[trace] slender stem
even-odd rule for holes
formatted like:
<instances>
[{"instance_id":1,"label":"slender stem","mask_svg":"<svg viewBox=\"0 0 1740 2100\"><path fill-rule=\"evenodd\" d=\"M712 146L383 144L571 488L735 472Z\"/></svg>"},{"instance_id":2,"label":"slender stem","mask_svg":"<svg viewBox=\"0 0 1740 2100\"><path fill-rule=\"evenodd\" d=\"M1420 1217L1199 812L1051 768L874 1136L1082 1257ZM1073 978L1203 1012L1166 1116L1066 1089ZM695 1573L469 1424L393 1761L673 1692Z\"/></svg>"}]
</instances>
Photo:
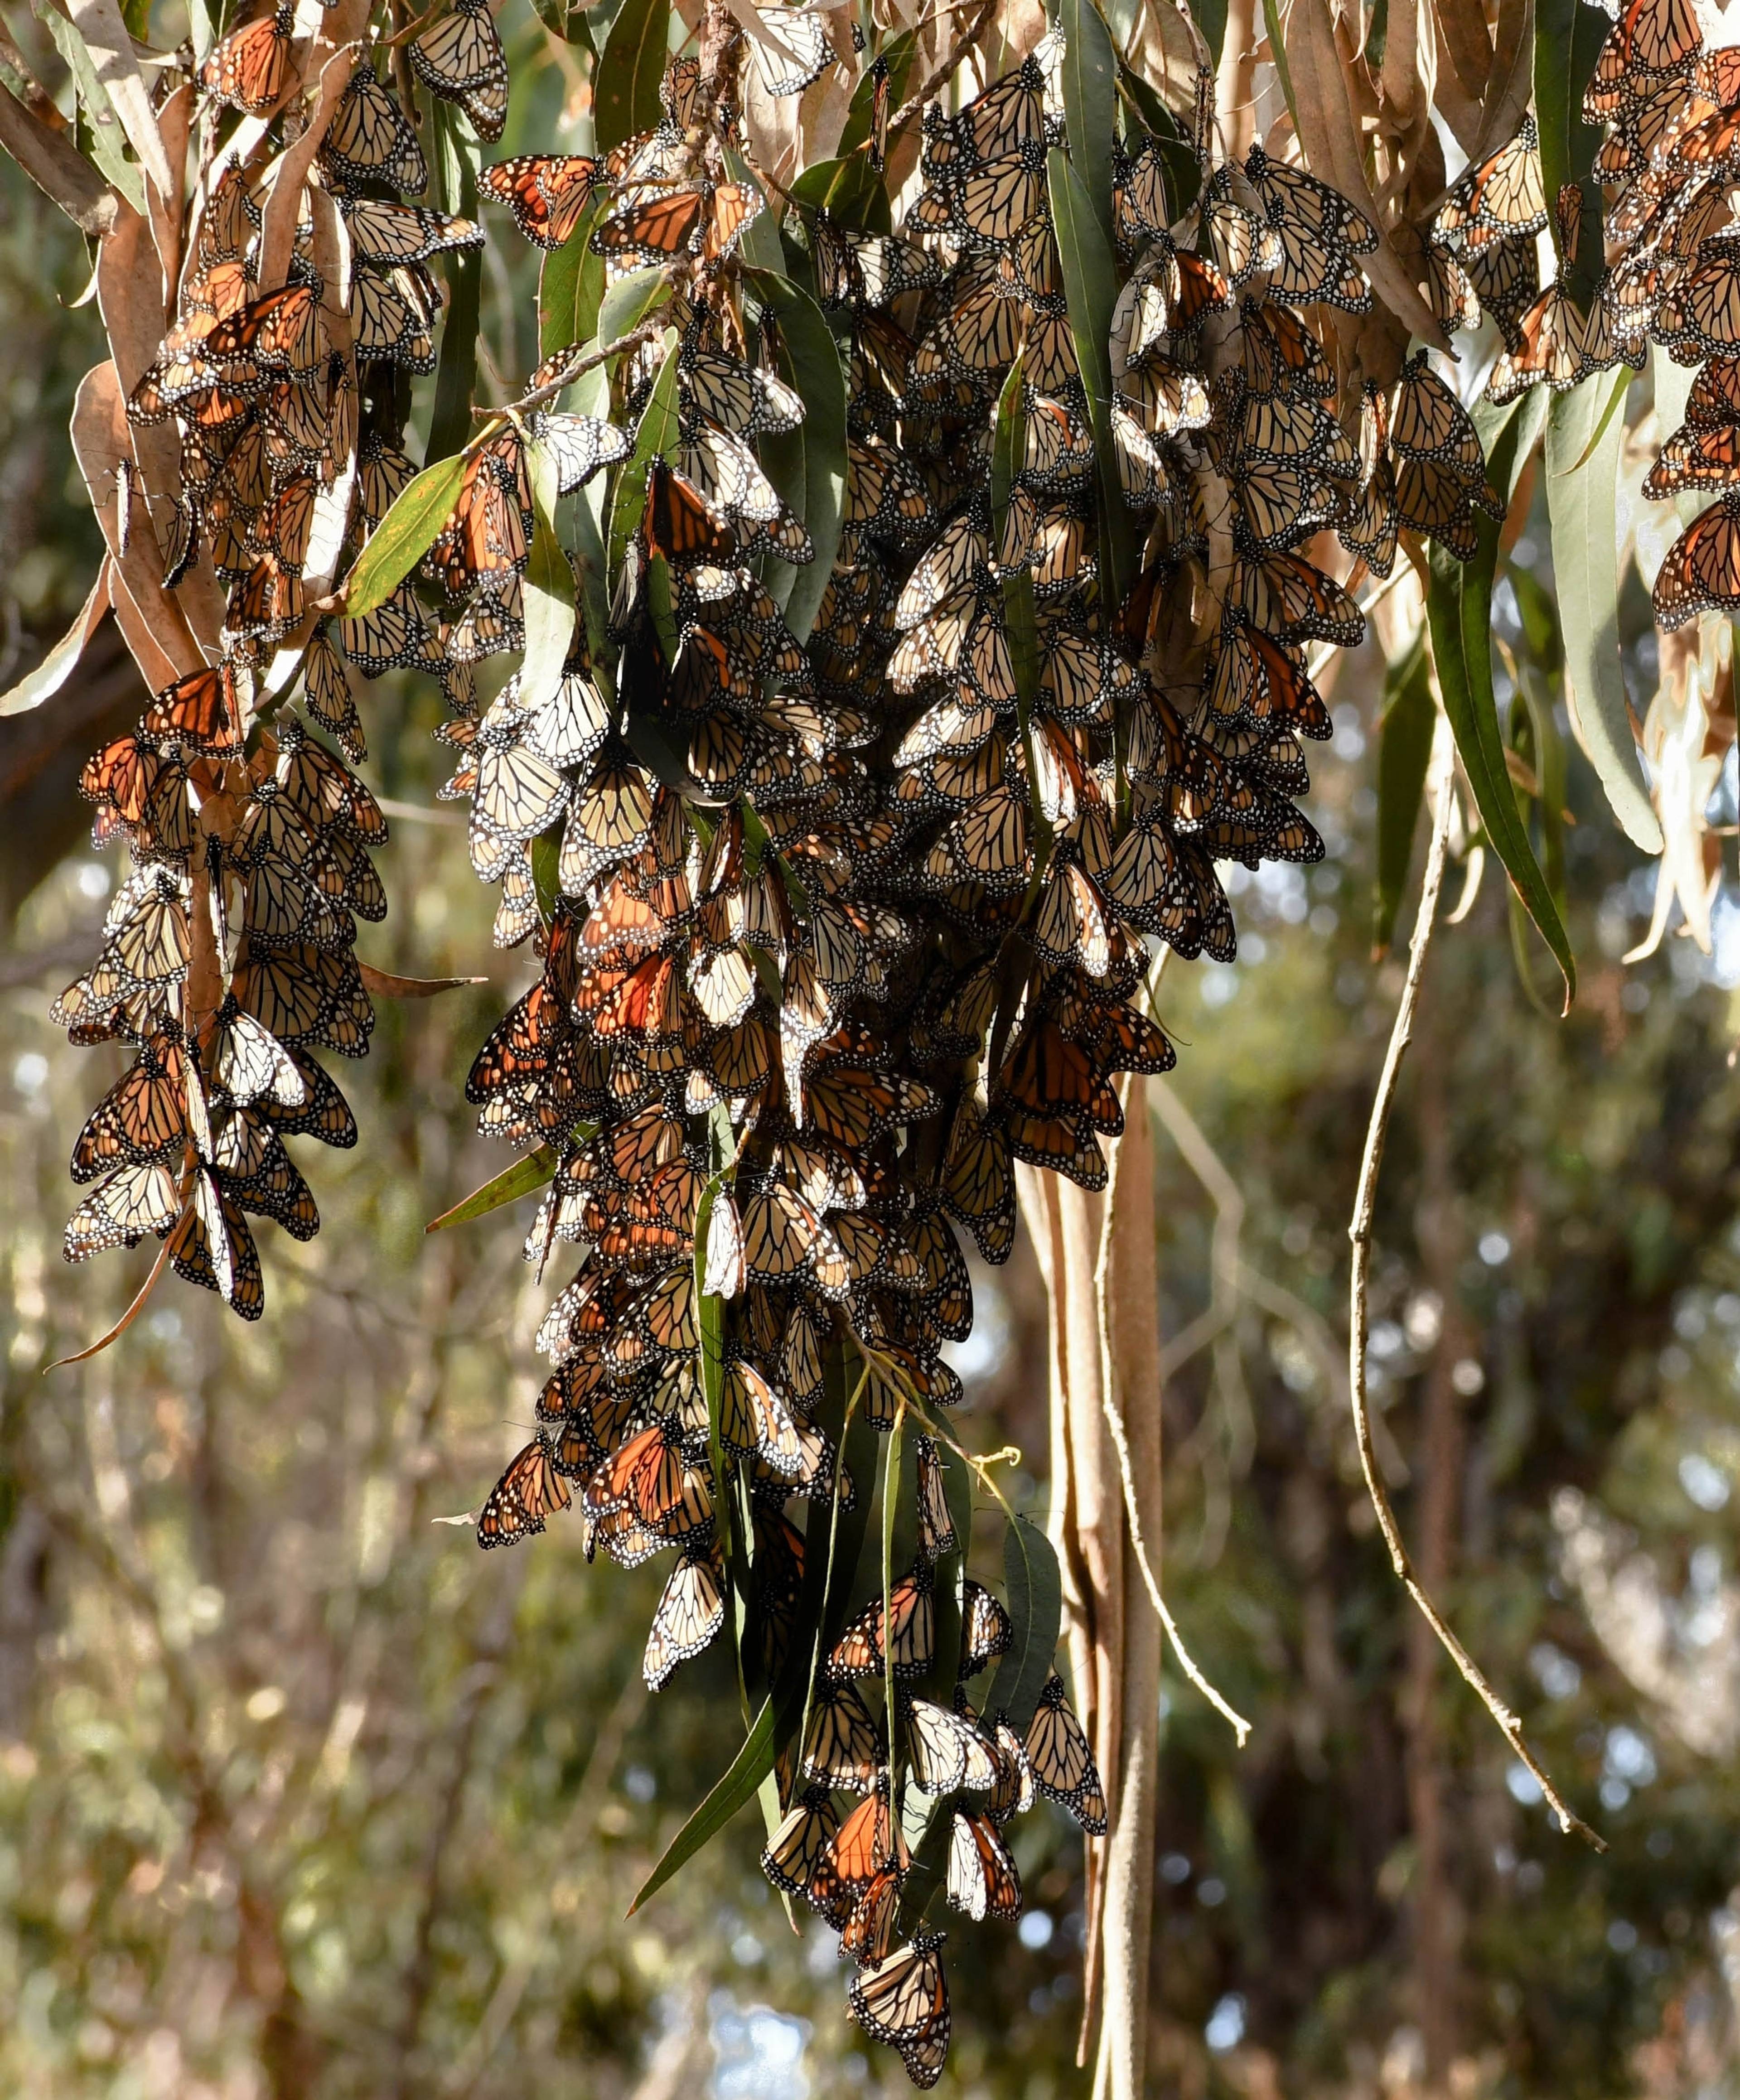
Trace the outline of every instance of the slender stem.
<instances>
[{"instance_id":1,"label":"slender stem","mask_svg":"<svg viewBox=\"0 0 1740 2100\"><path fill-rule=\"evenodd\" d=\"M996 0L983 0L967 25L950 46L943 59L891 118L886 130L890 140L917 116L948 81L982 36L996 13Z\"/></svg>"},{"instance_id":2,"label":"slender stem","mask_svg":"<svg viewBox=\"0 0 1740 2100\"><path fill-rule=\"evenodd\" d=\"M474 448L510 417L530 412L556 397L582 374L616 356L654 339L667 325L662 310L626 334L580 353L564 364L553 378L498 409L472 409L473 417L491 426L471 442Z\"/></svg>"},{"instance_id":3,"label":"slender stem","mask_svg":"<svg viewBox=\"0 0 1740 2100\"><path fill-rule=\"evenodd\" d=\"M1410 944L1408 966L1371 1114L1349 1233L1352 1247L1349 1308L1349 1379L1351 1405L1362 1470L1372 1506L1397 1577L1464 1679L1479 1697L1515 1755L1534 1777L1565 1833L1578 1833L1597 1851L1605 1851L1605 1842L1570 1811L1523 1736L1520 1718L1506 1707L1433 1602L1414 1569L1376 1458L1367 1374L1369 1274L1376 1185L1402 1063L1411 1036L1421 982L1444 876L1451 818L1453 743L1441 718L1432 767L1434 819L1419 909Z\"/></svg>"}]
</instances>

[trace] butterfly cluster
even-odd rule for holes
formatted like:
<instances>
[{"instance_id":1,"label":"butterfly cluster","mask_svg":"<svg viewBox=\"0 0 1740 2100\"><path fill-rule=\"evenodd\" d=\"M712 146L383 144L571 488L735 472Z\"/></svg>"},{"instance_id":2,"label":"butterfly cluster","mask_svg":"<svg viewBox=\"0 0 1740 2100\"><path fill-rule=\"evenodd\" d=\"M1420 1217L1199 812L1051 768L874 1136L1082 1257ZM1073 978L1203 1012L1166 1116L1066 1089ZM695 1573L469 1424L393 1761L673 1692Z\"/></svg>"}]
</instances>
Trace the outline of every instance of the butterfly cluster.
<instances>
[{"instance_id":1,"label":"butterfly cluster","mask_svg":"<svg viewBox=\"0 0 1740 2100\"><path fill-rule=\"evenodd\" d=\"M940 1937L923 1924L937 1894L973 1919L1019 1914L1008 1819L1043 1793L1102 1830L1106 1809L1089 1741L1055 1679L997 1673L974 1707L971 1681L1009 1645L1008 1610L965 1571L974 1471L947 1423L961 1389L944 1352L973 1320L965 1242L996 1263L1014 1246L1017 1161L1103 1187L1124 1073L1164 1071L1174 1056L1146 997L1155 944L1230 959L1234 929L1217 864L1322 857L1302 814L1306 743L1331 733L1306 651L1360 640L1360 608L1313 554L1328 533L1384 575L1406 530L1466 545L1473 510L1497 509L1468 417L1423 357L1370 397L1363 448L1344 428L1315 309L1363 311L1374 228L1325 184L1262 153L1208 166L1184 217L1169 204L1161 141L1133 132L1119 144L1114 211L1124 286L1111 322L1109 417L1097 428L1052 220L1052 157L1065 146L1055 39L952 117L925 113L917 196L898 226L879 231L821 208L786 220L844 381L844 497L824 548L794 504L787 465L815 402L792 346L796 296L752 236L765 204L743 171L728 81L686 57L672 63L660 126L600 157L523 155L483 182L539 246L584 240L613 281L656 260L669 272L662 332L563 410L542 400L576 352L547 360L496 468L471 476L429 560L452 591L510 597L535 521L516 485L528 448L579 497L576 573L605 558L560 675L451 721L476 867L501 889L497 938L535 943L540 974L484 1044L467 1083L484 1129L542 1153L553 1172L525 1251L541 1267L562 1241L583 1251L537 1335L552 1364L529 1441L482 1506L479 1543L512 1544L576 1505L586 1547L628 1567L672 1556L644 1656L654 1688L731 1630L746 1688L775 1714L781 1815L762 1857L769 1878L839 1929L855 2017L926 2085L940 2074L950 2027ZM874 1498L890 1543L880 1577L861 1542Z\"/></svg>"},{"instance_id":2,"label":"butterfly cluster","mask_svg":"<svg viewBox=\"0 0 1740 2100\"><path fill-rule=\"evenodd\" d=\"M1740 228L1732 213L1733 184L1740 170L1740 49L1730 44L1707 49L1698 12L1683 0L1633 0L1606 38L1584 100L1584 117L1609 128L1596 166L1619 189L1605 221L1614 259L1601 284L1602 304L1628 364L1641 365L1649 342L1665 351L1674 366L1696 368L1680 427L1665 435L1645 493L1656 499L1710 492L1719 499L1686 527L1668 552L1654 585L1654 615L1664 631L1679 628L1703 612L1740 607Z\"/></svg>"},{"instance_id":3,"label":"butterfly cluster","mask_svg":"<svg viewBox=\"0 0 1740 2100\"><path fill-rule=\"evenodd\" d=\"M252 1319L263 1308L263 1274L248 1218L264 1216L303 1239L318 1229L316 1202L283 1141L299 1133L349 1146L357 1129L341 1092L313 1053L364 1054L375 1016L354 947L357 922L382 918L386 901L369 855L387 830L379 808L353 770L367 750L345 663L371 678L393 667L444 668L446 660L415 596L403 591L366 618L320 618L333 585L415 470L402 448L410 378L435 368L434 331L442 302L430 258L482 242L476 224L404 201L430 181L416 126L367 59L353 65L318 137L282 122L302 85L308 44L284 8L242 24L215 45L197 76L211 112L171 324L126 404L135 430L172 434L173 485L155 488L124 470L117 497L124 549L144 510L149 559L166 593L205 583L223 609L206 664L160 690L134 731L95 753L81 777L101 841L124 836L136 867L113 902L99 962L55 1003L55 1016L79 1043L120 1039L137 1046L138 1059L92 1114L73 1149L74 1180L93 1183L66 1229L70 1260L157 1235L174 1268ZM427 33L410 54L422 77L499 130L507 77L488 10L460 10ZM493 48L493 60L454 55L468 38ZM245 119L227 141L217 127L226 108ZM299 679L303 710L285 704Z\"/></svg>"}]
</instances>

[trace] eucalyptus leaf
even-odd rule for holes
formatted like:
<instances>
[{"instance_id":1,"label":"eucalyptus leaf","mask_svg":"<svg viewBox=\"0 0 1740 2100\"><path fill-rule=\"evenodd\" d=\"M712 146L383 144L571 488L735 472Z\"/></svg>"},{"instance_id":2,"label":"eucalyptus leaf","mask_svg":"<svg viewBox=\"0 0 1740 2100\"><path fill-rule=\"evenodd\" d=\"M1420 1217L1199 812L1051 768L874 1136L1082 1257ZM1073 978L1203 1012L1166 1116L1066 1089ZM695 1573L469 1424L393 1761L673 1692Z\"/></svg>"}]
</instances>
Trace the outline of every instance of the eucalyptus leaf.
<instances>
[{"instance_id":1,"label":"eucalyptus leaf","mask_svg":"<svg viewBox=\"0 0 1740 2100\"><path fill-rule=\"evenodd\" d=\"M429 1222L424 1229L429 1233L475 1220L543 1187L554 1179L560 1159L556 1148L545 1144L528 1153L461 1202Z\"/></svg>"},{"instance_id":2,"label":"eucalyptus leaf","mask_svg":"<svg viewBox=\"0 0 1740 2100\"><path fill-rule=\"evenodd\" d=\"M468 465L465 454L458 453L425 467L403 489L376 527L351 571L346 588L345 613L350 618L360 618L378 609L409 576L436 540L458 498Z\"/></svg>"},{"instance_id":3,"label":"eucalyptus leaf","mask_svg":"<svg viewBox=\"0 0 1740 2100\"><path fill-rule=\"evenodd\" d=\"M1112 251L1081 179L1061 151L1053 148L1048 157L1049 182L1055 236L1064 278L1071 333L1088 399L1093 433L1099 496L1099 534L1102 594L1112 605L1120 605L1136 567L1136 548L1130 515L1124 498L1111 423L1111 382L1108 346L1117 286Z\"/></svg>"},{"instance_id":4,"label":"eucalyptus leaf","mask_svg":"<svg viewBox=\"0 0 1740 2100\"><path fill-rule=\"evenodd\" d=\"M1374 951L1380 955L1389 950L1411 867L1418 814L1423 801L1436 717L1424 633L1402 660L1389 668L1379 735L1376 873L1373 935Z\"/></svg>"},{"instance_id":5,"label":"eucalyptus leaf","mask_svg":"<svg viewBox=\"0 0 1740 2100\"><path fill-rule=\"evenodd\" d=\"M634 450L620 472L612 501L607 552L606 590L609 591L620 571L630 541L640 528L645 508L647 484L653 459L673 449L678 439L678 342L674 330L666 331L665 357L640 417Z\"/></svg>"},{"instance_id":6,"label":"eucalyptus leaf","mask_svg":"<svg viewBox=\"0 0 1740 2100\"><path fill-rule=\"evenodd\" d=\"M1652 855L1663 850L1662 832L1645 787L1627 704L1619 633L1618 478L1626 426L1614 405L1622 400L1632 376L1623 366L1616 375L1601 375L1552 399L1548 410L1544 456L1554 575L1563 640L1566 696L1578 735L1619 823L1634 845Z\"/></svg>"},{"instance_id":7,"label":"eucalyptus leaf","mask_svg":"<svg viewBox=\"0 0 1740 2100\"><path fill-rule=\"evenodd\" d=\"M984 1710L988 1717L1003 1716L1017 1735L1024 1736L1053 1669L1061 1626L1062 1599L1061 1573L1054 1550L1044 1532L1018 1514L1010 1518L1005 1539L1005 1590L1014 1637L987 1694Z\"/></svg>"},{"instance_id":8,"label":"eucalyptus leaf","mask_svg":"<svg viewBox=\"0 0 1740 2100\"><path fill-rule=\"evenodd\" d=\"M1439 690L1486 836L1561 970L1567 1009L1575 990L1575 963L1563 924L1517 810L1498 718L1491 661L1491 603L1500 527L1490 519L1481 518L1477 554L1465 565L1435 545L1431 550L1431 580L1428 595L1429 632ZM1546 411L1538 388L1504 411L1483 410L1476 413L1493 484L1508 497L1538 435Z\"/></svg>"},{"instance_id":9,"label":"eucalyptus leaf","mask_svg":"<svg viewBox=\"0 0 1740 2100\"><path fill-rule=\"evenodd\" d=\"M802 567L775 563L792 577L784 606L787 623L800 643L810 634L833 567L844 513L847 460L846 383L837 344L819 308L806 292L785 277L747 268L744 276L778 321L787 378L805 402L806 418L795 431L763 439L762 449L768 472L787 501L802 516L815 548L815 558Z\"/></svg>"},{"instance_id":10,"label":"eucalyptus leaf","mask_svg":"<svg viewBox=\"0 0 1740 2100\"><path fill-rule=\"evenodd\" d=\"M1062 95L1071 165L1080 178L1109 249L1113 245L1113 150L1116 138L1117 56L1110 30L1093 0L1060 0L1057 19L1064 39L1062 72Z\"/></svg>"},{"instance_id":11,"label":"eucalyptus leaf","mask_svg":"<svg viewBox=\"0 0 1740 2100\"><path fill-rule=\"evenodd\" d=\"M557 494L558 468L554 457L546 448L532 441L527 447L527 465L533 492L534 530L523 581L525 642L519 673L519 705L529 711L537 708L554 695L560 684L574 633L576 611L573 569L554 528L554 514Z\"/></svg>"},{"instance_id":12,"label":"eucalyptus leaf","mask_svg":"<svg viewBox=\"0 0 1740 2100\"><path fill-rule=\"evenodd\" d=\"M540 355L550 358L573 344L588 342L597 332L600 305L605 293L604 258L591 251L590 236L601 211L601 200L594 196L586 205L569 237L561 247L544 255L541 268L538 301Z\"/></svg>"},{"instance_id":13,"label":"eucalyptus leaf","mask_svg":"<svg viewBox=\"0 0 1740 2100\"><path fill-rule=\"evenodd\" d=\"M659 124L663 112L658 93L667 64L671 16L669 0L625 0L608 32L595 72L594 117L595 148L602 154Z\"/></svg>"}]
</instances>

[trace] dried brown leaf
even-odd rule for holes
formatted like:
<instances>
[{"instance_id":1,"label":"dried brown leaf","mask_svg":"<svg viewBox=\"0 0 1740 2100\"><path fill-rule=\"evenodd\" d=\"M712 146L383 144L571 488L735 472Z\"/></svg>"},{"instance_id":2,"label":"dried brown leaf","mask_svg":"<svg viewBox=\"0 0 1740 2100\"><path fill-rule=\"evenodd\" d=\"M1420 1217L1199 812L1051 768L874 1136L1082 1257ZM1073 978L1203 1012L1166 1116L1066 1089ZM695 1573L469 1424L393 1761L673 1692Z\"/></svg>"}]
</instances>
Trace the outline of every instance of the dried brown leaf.
<instances>
[{"instance_id":1,"label":"dried brown leaf","mask_svg":"<svg viewBox=\"0 0 1740 2100\"><path fill-rule=\"evenodd\" d=\"M4 87L0 86L0 144L43 193L88 236L101 239L113 226L121 202L94 166L65 138L43 122Z\"/></svg>"},{"instance_id":2,"label":"dried brown leaf","mask_svg":"<svg viewBox=\"0 0 1740 2100\"><path fill-rule=\"evenodd\" d=\"M76 395L70 429L74 452L113 562L113 602L118 622L148 682L154 689L205 667L205 661L180 604L164 588L161 557L152 533L132 532L121 551L118 497L121 462L135 466L121 386L113 361L104 361L86 374Z\"/></svg>"},{"instance_id":3,"label":"dried brown leaf","mask_svg":"<svg viewBox=\"0 0 1740 2100\"><path fill-rule=\"evenodd\" d=\"M1443 351L1450 347L1443 332L1396 254L1365 174L1362 144L1350 108L1342 60L1324 0L1294 0L1287 17L1286 38L1301 145L1310 169L1366 213L1380 230L1379 246L1360 262L1378 297L1413 333Z\"/></svg>"}]
</instances>

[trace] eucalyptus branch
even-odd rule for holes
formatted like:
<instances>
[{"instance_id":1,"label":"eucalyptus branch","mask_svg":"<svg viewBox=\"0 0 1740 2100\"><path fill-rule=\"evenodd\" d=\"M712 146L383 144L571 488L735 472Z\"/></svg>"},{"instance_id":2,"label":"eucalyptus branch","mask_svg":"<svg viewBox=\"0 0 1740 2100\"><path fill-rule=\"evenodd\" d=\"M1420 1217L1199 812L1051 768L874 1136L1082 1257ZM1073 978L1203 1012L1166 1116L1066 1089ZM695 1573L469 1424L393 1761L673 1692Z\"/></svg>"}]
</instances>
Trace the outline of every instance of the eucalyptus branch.
<instances>
[{"instance_id":1,"label":"eucalyptus branch","mask_svg":"<svg viewBox=\"0 0 1740 2100\"><path fill-rule=\"evenodd\" d=\"M473 448L509 419L533 411L559 395L583 374L617 356L656 339L667 325L662 308L660 312L625 334L579 354L567 362L552 378L499 408L472 408L474 418L490 426L471 441Z\"/></svg>"},{"instance_id":2,"label":"eucalyptus branch","mask_svg":"<svg viewBox=\"0 0 1740 2100\"><path fill-rule=\"evenodd\" d=\"M1376 1458L1367 1372L1369 1273L1377 1181L1403 1057L1409 1044L1445 871L1451 819L1453 747L1447 725L1441 717L1432 770L1434 818L1419 909L1410 944L1408 966L1370 1117L1349 1234L1352 1246L1349 1306L1349 1380L1351 1404L1361 1464L1369 1496L1396 1575L1461 1675L1481 1700L1514 1754L1534 1777L1565 1833L1578 1833L1597 1851L1605 1851L1605 1842L1570 1811L1523 1736L1520 1718L1504 1704L1427 1592L1414 1569Z\"/></svg>"},{"instance_id":3,"label":"eucalyptus branch","mask_svg":"<svg viewBox=\"0 0 1740 2100\"><path fill-rule=\"evenodd\" d=\"M982 0L967 26L955 40L943 59L916 91L906 100L888 123L887 135L890 139L904 129L943 87L981 38L995 15L996 0Z\"/></svg>"}]
</instances>

